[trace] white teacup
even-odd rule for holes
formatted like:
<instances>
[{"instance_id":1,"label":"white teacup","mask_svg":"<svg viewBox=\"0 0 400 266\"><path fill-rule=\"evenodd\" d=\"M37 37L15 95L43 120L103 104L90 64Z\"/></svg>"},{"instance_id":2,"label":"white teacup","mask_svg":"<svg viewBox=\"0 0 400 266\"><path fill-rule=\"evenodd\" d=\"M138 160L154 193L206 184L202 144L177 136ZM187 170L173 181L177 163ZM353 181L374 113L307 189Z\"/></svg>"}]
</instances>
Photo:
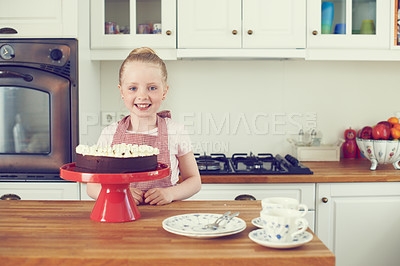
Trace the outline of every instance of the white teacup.
<instances>
[{"instance_id":1,"label":"white teacup","mask_svg":"<svg viewBox=\"0 0 400 266\"><path fill-rule=\"evenodd\" d=\"M306 215L308 211L308 207L304 204L300 204L298 200L293 198L279 197L273 197L269 198L266 198L262 199L261 203L263 211L264 210L283 209L287 209L298 210L298 211L302 210L302 216Z\"/></svg>"},{"instance_id":2,"label":"white teacup","mask_svg":"<svg viewBox=\"0 0 400 266\"><path fill-rule=\"evenodd\" d=\"M308 221L301 217L301 212L296 210L286 209L274 209L270 210L264 210L260 212L260 215L262 226L266 232L266 236L269 241L274 242L278 242L283 243L292 241L294 237L306 231L308 227Z\"/></svg>"}]
</instances>

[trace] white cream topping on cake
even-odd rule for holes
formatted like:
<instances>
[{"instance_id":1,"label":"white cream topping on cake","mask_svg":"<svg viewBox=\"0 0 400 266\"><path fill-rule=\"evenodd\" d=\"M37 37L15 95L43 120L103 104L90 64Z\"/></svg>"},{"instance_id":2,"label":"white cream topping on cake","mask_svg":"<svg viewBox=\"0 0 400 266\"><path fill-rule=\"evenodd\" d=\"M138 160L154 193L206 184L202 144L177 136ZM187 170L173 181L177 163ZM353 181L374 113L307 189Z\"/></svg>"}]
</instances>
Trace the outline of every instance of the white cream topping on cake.
<instances>
[{"instance_id":1,"label":"white cream topping on cake","mask_svg":"<svg viewBox=\"0 0 400 266\"><path fill-rule=\"evenodd\" d=\"M111 146L104 146L94 145L90 146L82 144L79 144L76 148L76 153L84 155L99 156L122 158L142 157L146 156L159 155L159 149L146 145L141 145L121 143L122 144L118 144Z\"/></svg>"}]
</instances>

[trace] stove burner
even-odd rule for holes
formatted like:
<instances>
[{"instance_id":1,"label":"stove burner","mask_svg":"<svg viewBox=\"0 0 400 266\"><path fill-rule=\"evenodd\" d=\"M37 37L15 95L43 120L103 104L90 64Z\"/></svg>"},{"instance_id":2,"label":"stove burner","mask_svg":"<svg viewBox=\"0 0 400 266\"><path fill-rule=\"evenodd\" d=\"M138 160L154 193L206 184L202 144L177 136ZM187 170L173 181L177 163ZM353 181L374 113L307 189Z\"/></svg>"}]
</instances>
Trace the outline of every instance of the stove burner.
<instances>
[{"instance_id":1,"label":"stove burner","mask_svg":"<svg viewBox=\"0 0 400 266\"><path fill-rule=\"evenodd\" d=\"M231 161L232 161L234 170L238 172L244 172L242 171L253 172L258 172L273 171L277 168L276 161L271 153L261 153L256 156L252 153L249 155L241 153L237 154L233 154Z\"/></svg>"},{"instance_id":2,"label":"stove burner","mask_svg":"<svg viewBox=\"0 0 400 266\"><path fill-rule=\"evenodd\" d=\"M274 157L271 153L262 153L255 155L252 153L249 154L245 153L234 153L231 158L227 158L224 154L217 154L205 155L194 154L199 168L200 173L204 175L209 174L221 175L228 174L257 174L255 175L264 174L266 175L271 174L313 174L313 172L308 168L300 163L297 159L290 155L283 157L279 154Z\"/></svg>"},{"instance_id":3,"label":"stove burner","mask_svg":"<svg viewBox=\"0 0 400 266\"><path fill-rule=\"evenodd\" d=\"M230 166L229 165L229 161L224 154L220 154L214 153L216 154L207 155L205 154L201 156L199 154L195 154L196 161L200 172L202 173L207 172L227 172L225 173L231 172Z\"/></svg>"},{"instance_id":4,"label":"stove burner","mask_svg":"<svg viewBox=\"0 0 400 266\"><path fill-rule=\"evenodd\" d=\"M211 159L200 159L196 161L198 162L197 163L199 170L220 170L220 163Z\"/></svg>"}]
</instances>

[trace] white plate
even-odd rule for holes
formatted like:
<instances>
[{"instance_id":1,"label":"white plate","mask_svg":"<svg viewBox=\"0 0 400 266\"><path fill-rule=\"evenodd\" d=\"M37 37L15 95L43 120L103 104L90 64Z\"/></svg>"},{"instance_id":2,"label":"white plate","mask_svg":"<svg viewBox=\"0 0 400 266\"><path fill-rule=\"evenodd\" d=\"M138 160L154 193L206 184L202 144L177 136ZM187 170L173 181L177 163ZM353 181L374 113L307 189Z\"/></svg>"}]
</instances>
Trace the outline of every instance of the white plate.
<instances>
[{"instance_id":1,"label":"white plate","mask_svg":"<svg viewBox=\"0 0 400 266\"><path fill-rule=\"evenodd\" d=\"M261 218L259 217L252 219L252 221L251 221L253 225L259 228L264 228L262 227Z\"/></svg>"},{"instance_id":2,"label":"white plate","mask_svg":"<svg viewBox=\"0 0 400 266\"><path fill-rule=\"evenodd\" d=\"M203 213L194 213L192 214L186 214L174 216L167 218L162 222L163 228L170 232L172 231L176 233L195 235L225 235L228 233L240 231L244 230L246 227L245 221L240 218L235 217L227 224L223 221L217 229L204 229L205 225L212 223L221 216L221 214Z\"/></svg>"},{"instance_id":3,"label":"white plate","mask_svg":"<svg viewBox=\"0 0 400 266\"><path fill-rule=\"evenodd\" d=\"M295 237L292 241L288 242L281 243L277 242L272 242L266 238L266 233L264 229L258 229L251 231L249 234L249 238L253 241L260 245L272 248L282 249L286 249L298 247L305 244L309 242L313 239L313 235L307 231Z\"/></svg>"},{"instance_id":4,"label":"white plate","mask_svg":"<svg viewBox=\"0 0 400 266\"><path fill-rule=\"evenodd\" d=\"M189 233L185 233L179 232L172 230L167 227L163 227L165 231L175 234L185 236L193 238L199 238L204 239L215 238L232 235L242 232L246 227L240 229L235 231L217 234L198 234L192 233L194 234Z\"/></svg>"}]
</instances>

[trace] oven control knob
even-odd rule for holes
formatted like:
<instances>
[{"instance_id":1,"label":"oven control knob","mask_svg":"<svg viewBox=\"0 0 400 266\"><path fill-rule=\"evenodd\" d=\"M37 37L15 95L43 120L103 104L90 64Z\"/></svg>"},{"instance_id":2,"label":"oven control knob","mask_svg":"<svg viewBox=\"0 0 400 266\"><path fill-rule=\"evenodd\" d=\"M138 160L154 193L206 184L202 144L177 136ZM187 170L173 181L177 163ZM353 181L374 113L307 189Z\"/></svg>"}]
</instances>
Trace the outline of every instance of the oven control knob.
<instances>
[{"instance_id":1,"label":"oven control knob","mask_svg":"<svg viewBox=\"0 0 400 266\"><path fill-rule=\"evenodd\" d=\"M50 58L55 61L59 61L63 56L63 54L61 50L56 48L56 49L51 50L50 54Z\"/></svg>"}]
</instances>

